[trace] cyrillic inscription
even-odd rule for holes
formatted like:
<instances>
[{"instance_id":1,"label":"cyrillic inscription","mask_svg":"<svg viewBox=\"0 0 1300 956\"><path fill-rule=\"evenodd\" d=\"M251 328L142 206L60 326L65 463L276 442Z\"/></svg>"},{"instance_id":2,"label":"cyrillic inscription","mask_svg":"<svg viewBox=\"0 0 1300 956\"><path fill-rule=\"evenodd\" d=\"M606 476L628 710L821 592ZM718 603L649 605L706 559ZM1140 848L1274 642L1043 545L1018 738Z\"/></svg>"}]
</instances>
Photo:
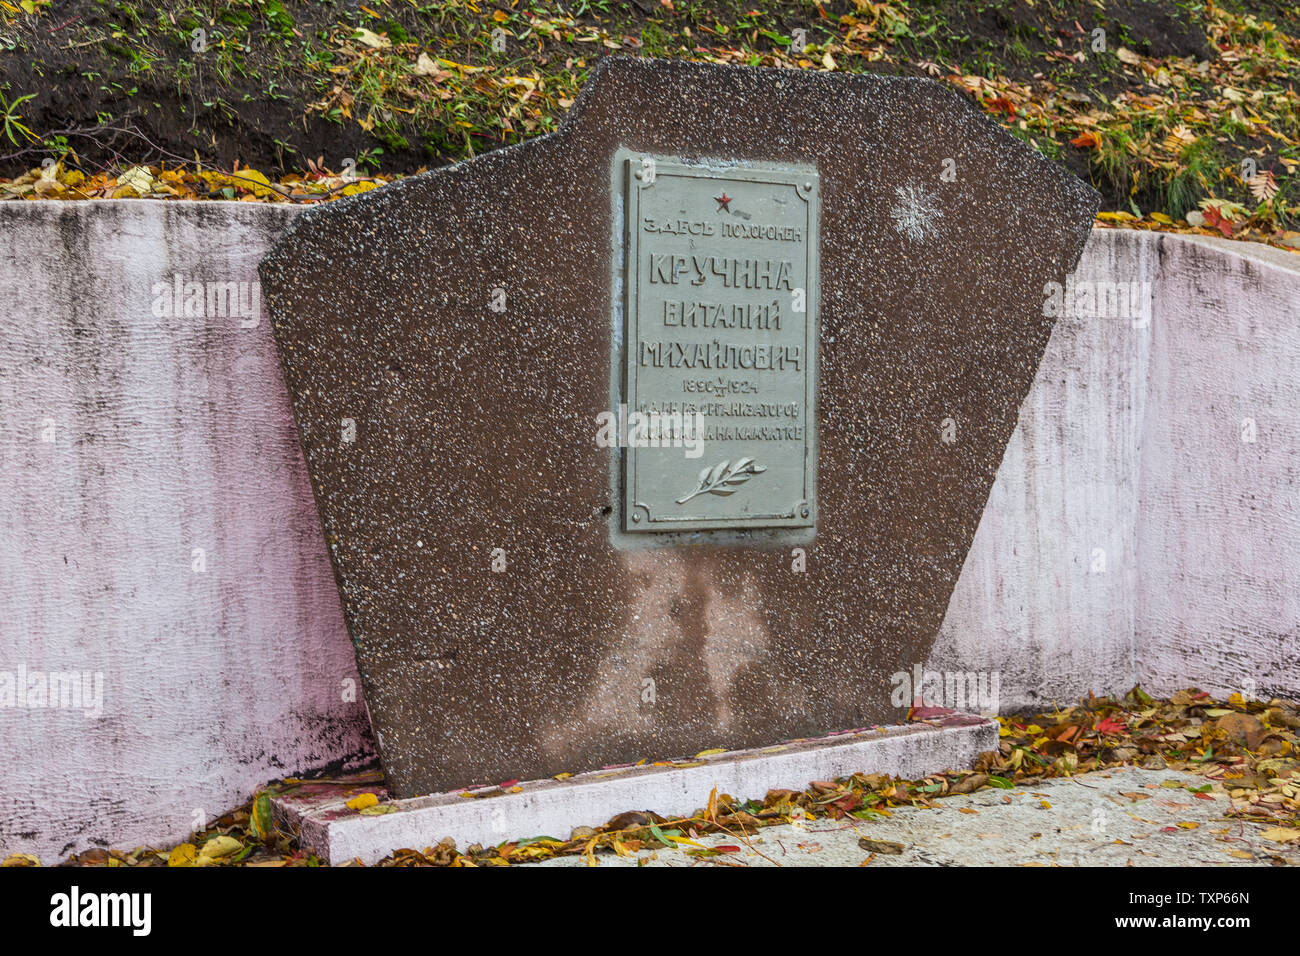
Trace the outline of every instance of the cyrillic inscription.
<instances>
[{"instance_id":1,"label":"cyrillic inscription","mask_svg":"<svg viewBox=\"0 0 1300 956\"><path fill-rule=\"evenodd\" d=\"M626 448L624 464L625 530L634 532L807 527L815 524L816 443L815 428L818 180L813 168L695 164L639 155L624 161L626 230L624 271Z\"/></svg>"}]
</instances>

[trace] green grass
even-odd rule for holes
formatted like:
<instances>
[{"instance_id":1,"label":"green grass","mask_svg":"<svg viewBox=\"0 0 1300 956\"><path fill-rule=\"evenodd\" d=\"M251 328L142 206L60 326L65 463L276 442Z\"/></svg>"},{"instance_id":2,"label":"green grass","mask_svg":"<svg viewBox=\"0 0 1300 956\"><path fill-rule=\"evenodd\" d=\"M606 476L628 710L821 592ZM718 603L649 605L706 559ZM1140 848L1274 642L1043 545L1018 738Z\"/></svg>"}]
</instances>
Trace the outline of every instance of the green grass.
<instances>
[{"instance_id":1,"label":"green grass","mask_svg":"<svg viewBox=\"0 0 1300 956\"><path fill-rule=\"evenodd\" d=\"M364 6L337 1L245 0L143 3L70 0L20 30L26 21L0 16L0 71L7 37L13 36L33 80L4 88L9 103L28 94L57 97L63 82L38 79L63 46L81 51L80 84L101 98L83 107L98 123L111 124L131 115L153 128L177 116L190 125L186 152L255 129L272 151L257 162L295 163L321 152L368 156L369 168L407 171L462 158L554 129L593 62L615 43L625 55L707 57L696 49L727 52L728 62L821 68L823 46L830 44L839 71L922 73L922 64L998 82L1045 83L1112 101L1125 88L1117 48L1143 49L1147 39L1129 15L1128 0L1034 0L747 0L675 0L671 10L656 0L480 0L368 0ZM994 115L1013 134L1093 181L1118 208L1154 202L1178 216L1218 189L1244 203L1244 185L1223 173L1245 149L1293 157L1300 128L1295 95L1269 101L1275 139L1261 133L1247 111L1220 110L1203 121L1188 119L1181 108L1213 93L1213 83L1192 79L1162 107L1117 109L1100 127L1100 146L1086 153L1068 144L1079 133L1068 110L1032 119L1021 129L1022 116ZM1165 12L1182 10L1188 22L1222 27L1224 41L1241 45L1244 92L1295 90L1300 6L1291 0L1219 0L1213 18L1203 0L1149 0ZM456 64L435 80L412 74L419 53ZM98 10L49 39L41 33L71 10ZM1173 150L1156 148L1181 124L1190 125L1195 140ZM372 50L353 39L358 27L386 37L392 47ZM813 48L799 65L790 44L795 28L803 28ZM1107 53L1089 52L1087 32L1099 25L1107 31ZM1283 206L1296 203L1295 176L1281 177ZM875 28L846 51L846 38L866 23ZM510 34L506 52L492 49L492 30ZM48 117L33 133L71 124L65 117ZM511 78L518 75L538 84L527 98ZM194 30L206 30L207 50L191 50ZM276 120L259 131L257 109ZM1088 54L1080 63L1067 58L1081 50Z\"/></svg>"}]
</instances>

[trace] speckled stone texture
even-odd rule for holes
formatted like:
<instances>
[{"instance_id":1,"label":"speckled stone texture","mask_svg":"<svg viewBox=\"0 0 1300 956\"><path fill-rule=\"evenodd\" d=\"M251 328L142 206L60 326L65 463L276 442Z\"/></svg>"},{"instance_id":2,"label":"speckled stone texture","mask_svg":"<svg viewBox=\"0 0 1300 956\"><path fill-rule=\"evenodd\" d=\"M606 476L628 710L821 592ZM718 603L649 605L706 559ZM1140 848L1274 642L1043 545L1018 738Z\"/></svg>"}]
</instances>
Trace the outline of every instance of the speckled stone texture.
<instances>
[{"instance_id":1,"label":"speckled stone texture","mask_svg":"<svg viewBox=\"0 0 1300 956\"><path fill-rule=\"evenodd\" d=\"M943 86L919 79L776 71L618 58L603 60L557 133L302 214L261 267L265 293L391 792L398 797L722 748L737 749L902 719L890 677L926 660L1054 320L1043 315L1044 283L1062 280L1079 256L1099 200L1092 190L1012 138ZM610 454L595 443L597 413L609 409L613 327L610 165L619 146L665 156L815 164L821 180L818 521L804 573L792 570L791 544L722 544L708 536L632 550L618 544ZM506 290L506 309L492 310L492 289ZM355 441L343 442L344 419L355 421ZM504 550L505 571L493 571L493 549Z\"/></svg>"}]
</instances>

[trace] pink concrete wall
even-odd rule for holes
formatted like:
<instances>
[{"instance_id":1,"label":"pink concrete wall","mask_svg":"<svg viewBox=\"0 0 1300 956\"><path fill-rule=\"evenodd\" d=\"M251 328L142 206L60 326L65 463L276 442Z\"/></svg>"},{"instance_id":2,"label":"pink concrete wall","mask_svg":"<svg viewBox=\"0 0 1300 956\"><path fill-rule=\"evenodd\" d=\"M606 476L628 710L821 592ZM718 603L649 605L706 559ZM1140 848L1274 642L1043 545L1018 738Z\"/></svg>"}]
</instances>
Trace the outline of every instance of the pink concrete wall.
<instances>
[{"instance_id":1,"label":"pink concrete wall","mask_svg":"<svg viewBox=\"0 0 1300 956\"><path fill-rule=\"evenodd\" d=\"M0 489L0 839L0 853L32 852L49 862L76 848L178 840L268 779L327 765L354 765L372 754L363 703L345 699L356 673L269 330L263 316L156 316L158 282L256 282L256 263L295 209L258 204L121 202L0 204ZM1146 321L1069 315L1060 320L994 487L930 663L935 670L998 671L1004 710L1144 684L1160 692L1195 683L1212 690L1300 695L1300 510L1296 503L1300 344L1300 258L1252 246L1119 231L1097 231L1076 273L1081 279L1149 284L1151 311ZM103 674L102 714L88 718L81 707L6 707L4 679L21 671ZM1256 418L1257 441L1240 442L1241 418Z\"/></svg>"},{"instance_id":2,"label":"pink concrete wall","mask_svg":"<svg viewBox=\"0 0 1300 956\"><path fill-rule=\"evenodd\" d=\"M1195 683L1212 692L1300 695L1300 255L1212 239L1205 243L1170 242L1162 245L1160 318L1153 326L1151 363L1140 462L1140 524L1137 555L1138 589L1142 601L1136 629L1138 678L1158 693Z\"/></svg>"},{"instance_id":3,"label":"pink concrete wall","mask_svg":"<svg viewBox=\"0 0 1300 956\"><path fill-rule=\"evenodd\" d=\"M1300 256L1256 244L1128 231L1096 230L1075 272L1079 280L1126 284L1150 300L1150 315L1067 314L1059 320L996 481L927 668L942 672L999 672L1002 710L1072 701L1087 693L1124 692L1138 682L1160 694L1196 684L1214 693L1300 696L1300 512L1297 500L1300 429ZM1256 442L1241 440L1245 418L1256 421Z\"/></svg>"},{"instance_id":4,"label":"pink concrete wall","mask_svg":"<svg viewBox=\"0 0 1300 956\"><path fill-rule=\"evenodd\" d=\"M269 328L260 315L156 317L154 283L254 281L258 259L288 219L288 210L233 203L0 203L0 289L0 473L5 497L0 522L0 672L103 674L102 715L92 718L93 694L79 707L6 706L0 682L0 853L31 852L51 863L71 849L108 843L123 847L186 837L200 815L218 816L269 778L367 756L371 749L363 704L342 699L357 676ZM206 570L195 571L198 547Z\"/></svg>"}]
</instances>

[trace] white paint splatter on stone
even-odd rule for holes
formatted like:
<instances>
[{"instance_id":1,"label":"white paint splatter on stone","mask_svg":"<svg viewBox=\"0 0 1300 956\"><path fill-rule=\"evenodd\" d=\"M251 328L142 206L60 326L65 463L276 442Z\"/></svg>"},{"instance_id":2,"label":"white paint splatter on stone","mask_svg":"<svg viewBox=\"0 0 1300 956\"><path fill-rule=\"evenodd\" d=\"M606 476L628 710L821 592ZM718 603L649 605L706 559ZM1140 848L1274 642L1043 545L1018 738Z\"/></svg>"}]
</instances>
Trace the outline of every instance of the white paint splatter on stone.
<instances>
[{"instance_id":1,"label":"white paint splatter on stone","mask_svg":"<svg viewBox=\"0 0 1300 956\"><path fill-rule=\"evenodd\" d=\"M911 241L921 242L938 237L938 228L935 221L943 217L943 212L934 205L934 196L922 186L898 186L895 191L899 201L890 210L897 231Z\"/></svg>"}]
</instances>

